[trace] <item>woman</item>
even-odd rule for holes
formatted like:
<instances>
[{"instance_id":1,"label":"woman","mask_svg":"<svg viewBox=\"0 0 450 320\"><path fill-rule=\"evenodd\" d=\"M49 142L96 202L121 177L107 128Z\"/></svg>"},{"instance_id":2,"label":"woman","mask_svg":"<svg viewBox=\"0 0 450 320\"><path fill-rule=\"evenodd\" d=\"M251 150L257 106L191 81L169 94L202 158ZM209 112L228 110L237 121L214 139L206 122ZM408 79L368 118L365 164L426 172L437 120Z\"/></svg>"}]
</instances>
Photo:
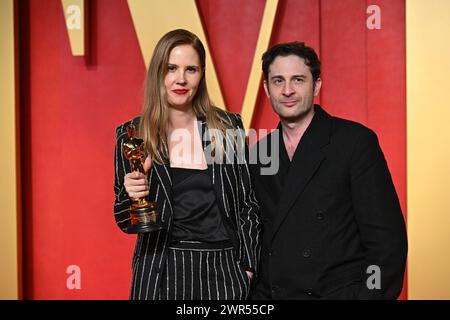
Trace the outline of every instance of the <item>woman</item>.
<instances>
[{"instance_id":1,"label":"woman","mask_svg":"<svg viewBox=\"0 0 450 320\"><path fill-rule=\"evenodd\" d=\"M260 247L259 238L260 227L257 214L259 208L252 188L247 164L242 154L246 147L242 135L234 134L238 129L242 133L243 126L239 116L221 110L213 106L206 89L205 70L205 51L200 39L189 31L178 29L165 34L156 45L147 74L144 107L141 116L119 126L116 131L115 174L115 218L118 225L125 233L130 220L129 208L131 200L146 196L155 203L164 226L163 230L138 235L133 258L131 299L245 299L249 291L251 278L256 270ZM140 138L144 141L148 156L144 164L145 173L131 172L129 163L122 154L122 143L127 137L126 127L130 124L138 125Z\"/></svg>"}]
</instances>

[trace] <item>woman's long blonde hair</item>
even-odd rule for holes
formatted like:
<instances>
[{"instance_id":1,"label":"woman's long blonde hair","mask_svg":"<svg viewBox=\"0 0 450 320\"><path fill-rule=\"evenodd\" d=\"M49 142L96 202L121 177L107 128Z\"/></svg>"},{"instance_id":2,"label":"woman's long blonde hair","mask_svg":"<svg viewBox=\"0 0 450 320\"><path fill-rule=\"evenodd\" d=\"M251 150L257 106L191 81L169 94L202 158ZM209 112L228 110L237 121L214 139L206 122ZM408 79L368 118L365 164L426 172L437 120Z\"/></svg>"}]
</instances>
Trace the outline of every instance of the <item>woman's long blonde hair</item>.
<instances>
[{"instance_id":1,"label":"woman's long blonde hair","mask_svg":"<svg viewBox=\"0 0 450 320\"><path fill-rule=\"evenodd\" d=\"M166 97L166 92L164 84L164 79L167 72L168 60L172 49L181 45L191 45L195 50L199 57L201 67L202 77L192 103L194 112L198 118L206 119L208 129L217 129L224 133L226 129L231 128L232 124L220 114L220 110L214 106L208 94L205 77L205 49L199 38L194 34L186 30L178 29L169 32L162 37L157 44L154 50L146 77L144 101L139 128L139 135L144 141L147 151L154 162L162 164L168 161L169 155L166 131L166 125L168 122L168 105Z\"/></svg>"}]
</instances>

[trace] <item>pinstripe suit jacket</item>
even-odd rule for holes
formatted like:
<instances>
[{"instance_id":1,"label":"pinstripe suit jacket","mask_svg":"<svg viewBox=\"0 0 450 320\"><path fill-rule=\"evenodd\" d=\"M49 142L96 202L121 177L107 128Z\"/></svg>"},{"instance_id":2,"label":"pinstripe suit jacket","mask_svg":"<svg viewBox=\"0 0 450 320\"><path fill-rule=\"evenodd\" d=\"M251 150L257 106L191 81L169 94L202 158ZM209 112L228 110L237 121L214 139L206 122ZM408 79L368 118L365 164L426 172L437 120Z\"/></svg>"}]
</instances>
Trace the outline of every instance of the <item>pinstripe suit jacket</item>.
<instances>
[{"instance_id":1,"label":"pinstripe suit jacket","mask_svg":"<svg viewBox=\"0 0 450 320\"><path fill-rule=\"evenodd\" d=\"M208 163L208 170L225 226L235 248L236 258L245 269L256 272L257 265L259 258L260 242L259 207L253 189L247 162L244 157L244 162L222 163ZM137 240L132 261L132 274L131 299L157 299L159 290L161 275L165 265L167 250L171 235L173 217L172 200L172 184L169 164L159 165L154 162L148 174L149 188L149 200L155 202L164 226L163 230L137 236ZM116 130L115 169L115 194L114 213L116 222L121 230L125 232L130 220L129 207L131 203L124 186L124 175L130 171L130 163L123 157L122 144L127 137L126 128L128 124L138 125L140 118L136 118L119 126ZM207 137L202 140L204 151L210 143L205 120L199 119L199 127L200 137ZM224 116L228 118L235 128L244 130L239 115L225 112ZM241 146L247 149L243 136L241 136Z\"/></svg>"}]
</instances>

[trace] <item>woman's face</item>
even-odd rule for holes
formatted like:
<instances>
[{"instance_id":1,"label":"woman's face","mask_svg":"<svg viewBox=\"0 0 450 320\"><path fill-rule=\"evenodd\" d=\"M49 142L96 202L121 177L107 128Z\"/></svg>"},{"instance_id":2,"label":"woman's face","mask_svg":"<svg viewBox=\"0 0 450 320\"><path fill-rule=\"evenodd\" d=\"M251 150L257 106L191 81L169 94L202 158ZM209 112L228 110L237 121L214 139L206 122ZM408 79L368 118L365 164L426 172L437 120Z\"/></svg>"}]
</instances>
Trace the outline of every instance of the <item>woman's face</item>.
<instances>
[{"instance_id":1,"label":"woman's face","mask_svg":"<svg viewBox=\"0 0 450 320\"><path fill-rule=\"evenodd\" d=\"M171 49L167 67L167 72L165 76L164 83L166 91L167 99L169 106L181 110L192 107L192 101L197 91L201 79L203 75L203 71L201 69L199 57L194 48L190 45L181 45Z\"/></svg>"}]
</instances>

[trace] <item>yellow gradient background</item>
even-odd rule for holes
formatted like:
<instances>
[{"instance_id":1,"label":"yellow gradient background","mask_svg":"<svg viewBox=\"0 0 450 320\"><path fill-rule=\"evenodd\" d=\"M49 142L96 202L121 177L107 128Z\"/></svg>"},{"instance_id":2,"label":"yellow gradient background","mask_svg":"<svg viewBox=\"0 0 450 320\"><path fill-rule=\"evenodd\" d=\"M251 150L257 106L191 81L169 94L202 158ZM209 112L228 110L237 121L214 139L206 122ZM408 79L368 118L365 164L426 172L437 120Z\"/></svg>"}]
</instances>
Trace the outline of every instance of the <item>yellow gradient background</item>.
<instances>
[{"instance_id":1,"label":"yellow gradient background","mask_svg":"<svg viewBox=\"0 0 450 320\"><path fill-rule=\"evenodd\" d=\"M449 189L450 175L450 16L450 0L406 0L407 48L407 211L409 247L408 260L408 299L450 299L450 193Z\"/></svg>"},{"instance_id":2,"label":"yellow gradient background","mask_svg":"<svg viewBox=\"0 0 450 320\"><path fill-rule=\"evenodd\" d=\"M407 123L407 209L409 246L408 261L408 299L450 299L450 206L448 186L450 179L450 40L450 0L406 0ZM0 267L0 299L17 299L19 295L19 258L20 250L18 242L18 185L17 160L18 155L16 131L16 114L18 110L16 98L16 86L14 39L14 19L13 0L0 0L0 130L2 157L0 157L0 200L2 205L0 231L0 251L2 255ZM220 87L216 93L220 97Z\"/></svg>"},{"instance_id":3,"label":"yellow gradient background","mask_svg":"<svg viewBox=\"0 0 450 320\"><path fill-rule=\"evenodd\" d=\"M14 13L13 0L1 0L0 3L0 144L1 148L0 167L0 201L1 205L0 214L0 251L1 255L0 272L0 299L18 299L19 294L18 281L19 266L18 263L18 236L17 215L18 209L17 205L16 158L16 123L15 119L16 115L15 73L14 30Z\"/></svg>"}]
</instances>

